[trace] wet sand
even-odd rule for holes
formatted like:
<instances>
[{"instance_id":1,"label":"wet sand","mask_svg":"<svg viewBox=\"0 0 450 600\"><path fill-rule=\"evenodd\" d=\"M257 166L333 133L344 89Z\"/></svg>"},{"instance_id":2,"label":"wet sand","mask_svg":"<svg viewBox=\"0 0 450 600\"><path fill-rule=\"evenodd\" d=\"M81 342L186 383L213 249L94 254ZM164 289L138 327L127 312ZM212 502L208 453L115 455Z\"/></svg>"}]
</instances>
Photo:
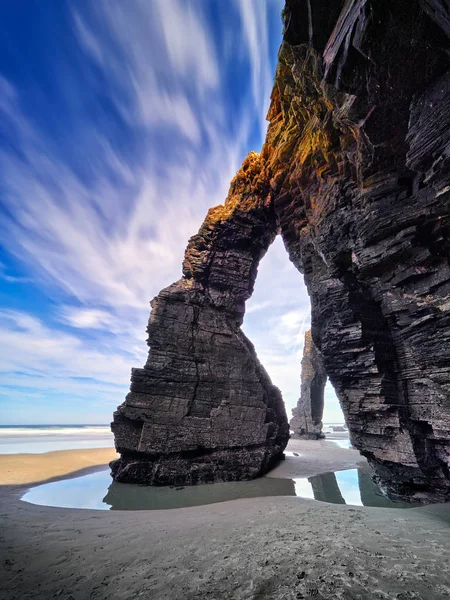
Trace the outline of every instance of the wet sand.
<instances>
[{"instance_id":1,"label":"wet sand","mask_svg":"<svg viewBox=\"0 0 450 600\"><path fill-rule=\"evenodd\" d=\"M271 497L237 500L217 504L166 511L100 511L50 508L23 503L20 498L29 485L11 485L2 459L0 466L0 512L1 517L0 558L3 573L0 579L0 598L5 600L48 599L76 600L121 599L245 600L314 598L318 599L409 599L436 600L450 597L450 506L434 506L408 510L380 509L327 504L290 497ZM295 461L288 459L270 473L271 477L302 477L355 466L364 462L356 451L343 449L328 441L312 442L292 440L288 449L301 455ZM34 462L35 477L62 475L84 469L91 470L100 459L100 452L83 450L35 456L40 460L47 455L45 467ZM12 470L17 481L30 481L32 470L24 455L16 455Z\"/></svg>"},{"instance_id":2,"label":"wet sand","mask_svg":"<svg viewBox=\"0 0 450 600\"><path fill-rule=\"evenodd\" d=\"M71 450L56 451L40 454L8 454L0 455L0 485L18 485L40 483L69 475L82 470L86 472L87 468L103 467L117 456L114 448Z\"/></svg>"}]
</instances>

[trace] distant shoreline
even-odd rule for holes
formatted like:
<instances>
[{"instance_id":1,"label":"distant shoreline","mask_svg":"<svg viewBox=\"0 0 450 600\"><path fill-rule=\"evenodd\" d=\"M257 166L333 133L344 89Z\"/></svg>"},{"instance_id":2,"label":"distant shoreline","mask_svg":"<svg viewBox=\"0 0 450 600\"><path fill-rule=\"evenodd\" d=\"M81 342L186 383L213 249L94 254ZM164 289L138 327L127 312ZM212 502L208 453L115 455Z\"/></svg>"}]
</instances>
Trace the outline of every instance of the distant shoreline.
<instances>
[{"instance_id":1,"label":"distant shoreline","mask_svg":"<svg viewBox=\"0 0 450 600\"><path fill-rule=\"evenodd\" d=\"M54 451L67 450L87 450L91 448L98 448L113 447L114 443L113 436L109 425L84 424L82 425L4 425L0 426L0 455L27 454L40 454Z\"/></svg>"},{"instance_id":2,"label":"distant shoreline","mask_svg":"<svg viewBox=\"0 0 450 600\"><path fill-rule=\"evenodd\" d=\"M0 486L9 485L33 485L57 479L70 477L82 470L95 468L104 468L112 460L118 456L114 447L91 448L58 450L41 453L28 453L22 452L6 454L0 454ZM365 464L365 459L355 450L342 449L331 440L309 441L291 439L287 449L302 452L303 460L301 464L301 472L297 472L298 464L286 459L268 473L268 477L291 479L297 477L311 476L330 471L353 468L358 464ZM296 468L292 471L294 464Z\"/></svg>"},{"instance_id":3,"label":"distant shoreline","mask_svg":"<svg viewBox=\"0 0 450 600\"><path fill-rule=\"evenodd\" d=\"M62 427L66 428L75 427L110 427L110 423L97 423L75 424L33 424L23 425L19 424L7 425L4 424L0 425L0 429L13 428L41 428ZM335 426L345 426L345 422L324 422L323 425L324 427Z\"/></svg>"}]
</instances>

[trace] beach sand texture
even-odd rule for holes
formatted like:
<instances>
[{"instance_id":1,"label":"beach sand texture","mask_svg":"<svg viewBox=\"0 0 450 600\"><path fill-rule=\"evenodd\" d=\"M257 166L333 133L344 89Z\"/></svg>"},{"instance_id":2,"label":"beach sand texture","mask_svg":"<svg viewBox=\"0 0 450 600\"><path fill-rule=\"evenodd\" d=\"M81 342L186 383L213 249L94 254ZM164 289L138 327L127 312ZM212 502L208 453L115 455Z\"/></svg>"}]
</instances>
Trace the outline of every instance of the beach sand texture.
<instances>
[{"instance_id":1,"label":"beach sand texture","mask_svg":"<svg viewBox=\"0 0 450 600\"><path fill-rule=\"evenodd\" d=\"M63 477L88 468L103 466L107 464L117 456L114 448L91 449L54 451L42 454L30 454L0 455L0 485L20 485L37 483Z\"/></svg>"},{"instance_id":2,"label":"beach sand texture","mask_svg":"<svg viewBox=\"0 0 450 600\"><path fill-rule=\"evenodd\" d=\"M28 485L11 485L2 459L0 497L1 533L0 562L3 572L0 582L0 599L5 600L48 599L75 600L130 599L223 600L360 599L436 600L450 597L450 512L447 506L433 506L408 510L380 509L328 504L291 497L245 499L205 506L165 511L103 511L60 509L31 505L20 500ZM307 442L292 439L288 449L301 455L297 460L285 460L270 476L298 477L351 467L365 462L356 451L342 449L330 442ZM35 456L36 462L30 462L29 455L10 456L15 481L30 482L31 468L40 482L46 470L49 478L100 464L101 452L80 450ZM104 451L104 463L110 459L110 449Z\"/></svg>"}]
</instances>

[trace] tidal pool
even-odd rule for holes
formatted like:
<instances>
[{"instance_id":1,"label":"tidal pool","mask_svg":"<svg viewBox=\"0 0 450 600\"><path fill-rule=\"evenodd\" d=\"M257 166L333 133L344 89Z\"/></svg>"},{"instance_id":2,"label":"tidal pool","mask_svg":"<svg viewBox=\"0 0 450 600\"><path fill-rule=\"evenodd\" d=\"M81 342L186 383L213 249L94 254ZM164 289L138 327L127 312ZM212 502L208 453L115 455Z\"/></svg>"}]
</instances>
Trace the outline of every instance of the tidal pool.
<instances>
[{"instance_id":1,"label":"tidal pool","mask_svg":"<svg viewBox=\"0 0 450 600\"><path fill-rule=\"evenodd\" d=\"M394 502L386 497L373 481L370 473L356 469L326 473L307 478L287 479L264 477L252 481L221 483L182 487L153 487L119 483L111 480L108 468L91 474L49 483L34 487L27 491L21 499L33 504L57 507L108 510L144 510L171 509L210 504L244 498L253 498L265 496L295 496L329 503L392 508L411 508L415 505L402 502Z\"/></svg>"}]
</instances>

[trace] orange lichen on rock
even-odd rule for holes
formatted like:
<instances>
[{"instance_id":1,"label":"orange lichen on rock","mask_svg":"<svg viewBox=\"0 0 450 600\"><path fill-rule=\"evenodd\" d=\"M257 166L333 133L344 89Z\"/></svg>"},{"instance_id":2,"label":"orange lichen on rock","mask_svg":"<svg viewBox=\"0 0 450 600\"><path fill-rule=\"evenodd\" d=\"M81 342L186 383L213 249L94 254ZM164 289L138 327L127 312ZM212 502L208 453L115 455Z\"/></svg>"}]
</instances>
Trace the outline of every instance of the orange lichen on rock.
<instances>
[{"instance_id":1,"label":"orange lichen on rock","mask_svg":"<svg viewBox=\"0 0 450 600\"><path fill-rule=\"evenodd\" d=\"M251 151L245 159L240 169L231 182L228 195L223 205L219 205L209 210L207 217L212 223L216 223L220 221L224 221L230 218L235 210L239 208L241 209L250 210L259 202L267 186L268 177L266 164L261 152Z\"/></svg>"},{"instance_id":2,"label":"orange lichen on rock","mask_svg":"<svg viewBox=\"0 0 450 600\"><path fill-rule=\"evenodd\" d=\"M236 211L250 211L264 202L268 207L280 193L303 187L308 190L314 181L315 189L305 195L305 206L312 224L322 217L326 210L326 195L320 192L328 187L330 178L337 178L357 154L356 148L361 137L357 125L351 121L348 114L352 104L347 95L341 93L324 83L321 60L315 50L304 45L294 47L284 42L280 48L278 65L271 97L271 102L267 117L269 125L265 142L261 153L252 151L247 156L238 172L231 182L228 195L224 203L209 210L202 229L212 229L232 218ZM185 259L185 269L192 274L192 263L189 247Z\"/></svg>"},{"instance_id":3,"label":"orange lichen on rock","mask_svg":"<svg viewBox=\"0 0 450 600\"><path fill-rule=\"evenodd\" d=\"M198 233L192 237L186 250L183 266L184 276L188 279L202 280L208 276L212 261L218 262L217 246L224 243L230 236L240 241L236 243L245 246L246 242L240 240L245 234L237 234L237 230L245 231L245 223L248 223L247 237L251 235L251 229L261 227L264 222L267 227L267 235L274 236L276 231L275 216L269 171L266 161L262 153L250 152L244 161L240 169L231 182L228 195L224 203L209 210L205 219ZM236 251L230 249L223 255L223 260L228 259L231 253ZM264 245L266 244L266 235L264 235ZM261 218L263 222L259 224Z\"/></svg>"},{"instance_id":4,"label":"orange lichen on rock","mask_svg":"<svg viewBox=\"0 0 450 600\"><path fill-rule=\"evenodd\" d=\"M305 193L305 207L313 224L325 214L326 197L319 190L329 185L330 178L338 178L353 163L356 180L357 167L355 159L361 138L357 124L353 123L349 115L352 103L348 95L339 92L324 82L321 60L316 51L304 45L293 47L283 42L280 50L279 59L268 115L269 127L263 153L272 176L272 188L278 188L282 193L302 187Z\"/></svg>"}]
</instances>

